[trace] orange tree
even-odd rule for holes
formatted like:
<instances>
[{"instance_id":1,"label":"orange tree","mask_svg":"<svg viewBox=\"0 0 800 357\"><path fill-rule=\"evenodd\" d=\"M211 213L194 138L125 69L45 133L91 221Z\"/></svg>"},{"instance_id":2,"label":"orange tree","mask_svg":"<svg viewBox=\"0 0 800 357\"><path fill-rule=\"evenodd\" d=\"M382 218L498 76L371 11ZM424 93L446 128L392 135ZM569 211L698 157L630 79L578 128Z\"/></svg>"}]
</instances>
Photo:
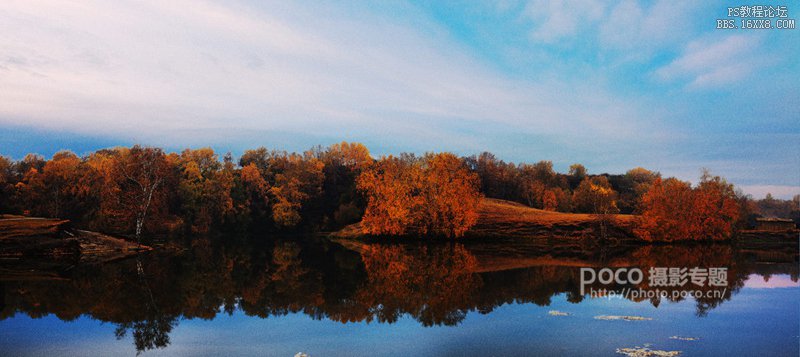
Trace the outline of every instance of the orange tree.
<instances>
[{"instance_id":1,"label":"orange tree","mask_svg":"<svg viewBox=\"0 0 800 357\"><path fill-rule=\"evenodd\" d=\"M649 190L642 196L640 204L642 211L638 226L634 231L637 236L647 241L702 240L723 240L731 237L734 225L738 218L739 207L733 187L722 178L704 172L699 185L693 189L689 183L672 178L664 180L656 178Z\"/></svg>"},{"instance_id":2,"label":"orange tree","mask_svg":"<svg viewBox=\"0 0 800 357\"><path fill-rule=\"evenodd\" d=\"M362 223L365 233L379 235L431 234L452 237L462 236L477 220L477 208L480 198L479 187L480 183L476 174L469 170L461 159L450 153L426 154L423 158L419 159L409 155L401 157L384 157L367 169L358 177L357 186L367 197L367 205Z\"/></svg>"}]
</instances>

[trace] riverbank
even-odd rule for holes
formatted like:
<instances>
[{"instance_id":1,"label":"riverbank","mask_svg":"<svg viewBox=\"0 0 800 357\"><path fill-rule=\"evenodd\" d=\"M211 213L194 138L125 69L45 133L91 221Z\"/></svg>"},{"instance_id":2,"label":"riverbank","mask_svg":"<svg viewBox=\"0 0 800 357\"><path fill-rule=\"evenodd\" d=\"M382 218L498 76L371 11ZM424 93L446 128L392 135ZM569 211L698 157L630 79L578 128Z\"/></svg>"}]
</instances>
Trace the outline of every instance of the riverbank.
<instances>
[{"instance_id":1,"label":"riverbank","mask_svg":"<svg viewBox=\"0 0 800 357\"><path fill-rule=\"evenodd\" d=\"M59 271L67 270L78 264L101 264L129 257L152 249L151 247L128 241L124 239L90 231L75 229L69 220L29 217L9 215L0 215L0 273L5 278L23 276L44 278L57 278Z\"/></svg>"},{"instance_id":2,"label":"riverbank","mask_svg":"<svg viewBox=\"0 0 800 357\"><path fill-rule=\"evenodd\" d=\"M477 223L467 231L464 238L468 239L493 238L537 238L567 241L594 239L600 235L605 224L606 235L608 239L619 241L637 241L632 231L638 216L620 214L601 216L591 214L567 213L541 210L533 208L514 202L489 198L483 198L479 205ZM368 235L364 234L360 222L349 226L330 235L333 239L368 239Z\"/></svg>"}]
</instances>

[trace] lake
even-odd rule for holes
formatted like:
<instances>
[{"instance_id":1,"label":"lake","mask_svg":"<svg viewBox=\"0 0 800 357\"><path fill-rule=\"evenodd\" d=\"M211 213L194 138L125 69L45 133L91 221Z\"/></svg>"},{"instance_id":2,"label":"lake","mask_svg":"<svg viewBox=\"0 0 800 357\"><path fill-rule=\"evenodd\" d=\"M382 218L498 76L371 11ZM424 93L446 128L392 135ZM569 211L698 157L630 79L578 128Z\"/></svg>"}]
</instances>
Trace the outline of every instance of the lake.
<instances>
[{"instance_id":1,"label":"lake","mask_svg":"<svg viewBox=\"0 0 800 357\"><path fill-rule=\"evenodd\" d=\"M773 249L739 247L726 244L623 247L595 247L578 244L552 246L545 241L497 240L489 242L368 244L351 241L335 242L320 238L264 239L248 242L196 240L184 250L156 253L98 266L74 266L55 275L17 274L12 261L2 263L0 288L0 350L4 356L86 356L91 355L196 356L213 355L293 356L300 351L312 356L498 356L565 355L622 356L626 348L659 351L681 351L681 356L797 356L800 342L800 290L797 247ZM641 268L644 272L653 267L721 267L727 270L727 285L716 288L687 285L664 289L669 296L641 298L581 295L581 267ZM645 281L638 284L591 284L588 288L656 290ZM701 290L705 297L672 297L675 291Z\"/></svg>"}]
</instances>

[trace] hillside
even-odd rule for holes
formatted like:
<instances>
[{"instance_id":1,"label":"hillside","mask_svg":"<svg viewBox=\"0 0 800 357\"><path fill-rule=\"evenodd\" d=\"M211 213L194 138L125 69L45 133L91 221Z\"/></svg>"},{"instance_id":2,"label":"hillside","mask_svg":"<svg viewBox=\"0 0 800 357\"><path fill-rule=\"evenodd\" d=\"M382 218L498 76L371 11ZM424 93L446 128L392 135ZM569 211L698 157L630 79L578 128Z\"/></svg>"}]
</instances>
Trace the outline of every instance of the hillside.
<instances>
[{"instance_id":1,"label":"hillside","mask_svg":"<svg viewBox=\"0 0 800 357\"><path fill-rule=\"evenodd\" d=\"M485 198L480 201L478 222L466 234L467 238L507 237L562 239L570 240L577 239L595 239L599 237L600 227L597 216L589 214L566 213L547 211L528 207L518 203L496 199ZM628 239L634 238L631 232L637 216L633 215L610 215L608 233L609 238ZM360 225L356 223L345 228L331 235L336 238L364 238Z\"/></svg>"},{"instance_id":2,"label":"hillside","mask_svg":"<svg viewBox=\"0 0 800 357\"><path fill-rule=\"evenodd\" d=\"M532 208L518 203L496 199L486 198L481 201L479 208L479 218L477 224L468 231L467 236L474 237L499 236L510 237L533 237L571 239L588 238L597 238L599 230L598 216L590 214L568 213L548 211ZM631 235L631 230L636 218L634 215L609 215L609 236L619 238L626 238Z\"/></svg>"}]
</instances>

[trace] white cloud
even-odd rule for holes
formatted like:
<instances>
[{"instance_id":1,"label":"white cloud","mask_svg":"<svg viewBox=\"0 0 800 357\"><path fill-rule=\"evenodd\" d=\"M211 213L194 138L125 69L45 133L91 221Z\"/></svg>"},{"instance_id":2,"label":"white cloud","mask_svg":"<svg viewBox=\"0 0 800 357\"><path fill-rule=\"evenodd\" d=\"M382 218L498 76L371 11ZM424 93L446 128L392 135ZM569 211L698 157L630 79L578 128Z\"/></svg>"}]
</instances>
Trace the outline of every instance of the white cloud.
<instances>
[{"instance_id":1,"label":"white cloud","mask_svg":"<svg viewBox=\"0 0 800 357\"><path fill-rule=\"evenodd\" d=\"M685 123L673 124L694 113L674 115L675 109L640 92L626 97L609 92L607 74L595 67L567 64L533 80L516 80L475 59L442 28L410 10L402 14L382 14L350 6L316 4L311 7L288 2L130 1L8 1L0 14L0 123L72 132L105 139L174 147L221 144L236 149L264 145L295 150L310 145L345 139L363 141L389 151L453 150L468 154L487 149L513 161L551 159L564 165L581 161L596 171L618 172L639 165L656 168L665 162L684 162L699 152L666 155L677 151L676 137L682 131L707 139ZM734 76L736 60L720 61L720 56L748 57L756 49L738 53L736 42L715 44L708 39L691 44L678 59L658 72L663 80L695 82L697 86L712 86ZM556 5L530 3L526 11L536 11L541 38L562 41L572 36L609 37L612 33L585 36L584 24L557 13L562 10L598 29L612 8L594 1ZM659 46L678 46L669 39L660 2L647 7L632 3L617 11L617 17L631 19L631 32L648 32L631 37L634 53L655 38L665 38ZM607 37L604 46L621 49L626 39ZM761 158L737 160L737 167L756 167ZM691 162L683 164L694 172L706 164ZM746 183L787 183L753 179ZM691 148L704 151L706 146L694 143Z\"/></svg>"},{"instance_id":2,"label":"white cloud","mask_svg":"<svg viewBox=\"0 0 800 357\"><path fill-rule=\"evenodd\" d=\"M621 139L636 132L636 108L598 90L592 83L577 85L558 83L527 83L506 78L477 63L457 47L432 23L409 24L365 11L339 9L322 5L303 7L284 3L252 4L233 2L218 3L202 1L70 2L41 0L8 2L0 14L0 122L139 140L156 137L169 144L193 145L237 139L221 136L221 132L267 130L326 136L405 136L408 141L450 143L454 146L481 133L457 133L461 122L496 124L539 135L561 135L570 138L606 135ZM441 130L441 123L454 123L450 130Z\"/></svg>"},{"instance_id":3,"label":"white cloud","mask_svg":"<svg viewBox=\"0 0 800 357\"><path fill-rule=\"evenodd\" d=\"M756 35L731 35L720 39L713 37L696 40L687 45L682 55L667 65L656 70L655 75L663 81L688 80L690 88L701 88L718 87L737 82L748 77L760 67L767 66L773 62L765 52L761 45L762 39Z\"/></svg>"},{"instance_id":4,"label":"white cloud","mask_svg":"<svg viewBox=\"0 0 800 357\"><path fill-rule=\"evenodd\" d=\"M600 22L598 35L602 44L607 48L639 53L643 52L647 55L657 49L670 48L695 34L694 24L698 21L693 21L699 5L696 1L682 0L660 0L648 5L635 0L623 0L609 8L609 12Z\"/></svg>"},{"instance_id":5,"label":"white cloud","mask_svg":"<svg viewBox=\"0 0 800 357\"><path fill-rule=\"evenodd\" d=\"M535 28L532 34L532 38L548 43L552 43L568 37L574 37L586 24L593 23L601 18L605 11L604 2L596 0L560 0L556 1L536 0L532 0L527 5L525 9L525 14L535 22Z\"/></svg>"}]
</instances>

